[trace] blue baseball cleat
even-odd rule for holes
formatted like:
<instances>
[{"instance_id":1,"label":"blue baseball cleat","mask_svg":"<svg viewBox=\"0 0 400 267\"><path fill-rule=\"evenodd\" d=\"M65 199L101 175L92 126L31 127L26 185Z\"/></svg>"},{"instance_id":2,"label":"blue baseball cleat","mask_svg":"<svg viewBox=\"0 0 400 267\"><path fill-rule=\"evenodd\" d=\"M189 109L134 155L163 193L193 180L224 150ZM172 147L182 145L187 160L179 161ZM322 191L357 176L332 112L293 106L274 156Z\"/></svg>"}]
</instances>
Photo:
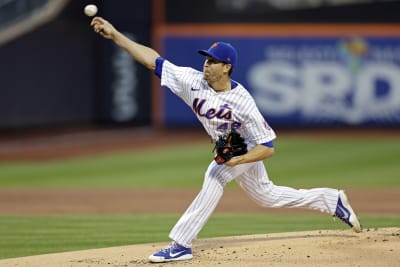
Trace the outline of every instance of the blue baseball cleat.
<instances>
[{"instance_id":1,"label":"blue baseball cleat","mask_svg":"<svg viewBox=\"0 0 400 267\"><path fill-rule=\"evenodd\" d=\"M192 254L192 250L191 248L187 248L178 244L175 242L171 242L167 247L149 256L149 260L156 263L163 262L176 261L185 260L189 260L193 258Z\"/></svg>"},{"instance_id":2,"label":"blue baseball cleat","mask_svg":"<svg viewBox=\"0 0 400 267\"><path fill-rule=\"evenodd\" d=\"M334 215L350 226L354 231L358 233L361 232L361 226L357 217L355 213L350 205L346 195L345 194L343 190L339 190L339 196L337 205L336 210Z\"/></svg>"}]
</instances>

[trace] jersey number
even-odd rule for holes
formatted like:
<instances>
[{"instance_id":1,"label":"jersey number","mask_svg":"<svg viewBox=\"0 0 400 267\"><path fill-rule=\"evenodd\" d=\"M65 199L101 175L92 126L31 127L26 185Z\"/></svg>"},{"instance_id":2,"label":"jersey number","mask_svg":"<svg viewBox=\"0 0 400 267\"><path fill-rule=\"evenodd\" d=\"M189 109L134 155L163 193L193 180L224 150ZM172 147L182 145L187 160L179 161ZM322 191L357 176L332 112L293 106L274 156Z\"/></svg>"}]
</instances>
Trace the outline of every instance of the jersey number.
<instances>
[{"instance_id":1,"label":"jersey number","mask_svg":"<svg viewBox=\"0 0 400 267\"><path fill-rule=\"evenodd\" d=\"M230 125L230 129L239 129L241 127L241 123L237 122L236 123L235 121L231 123L229 122L221 124L217 129L220 130L227 130L229 129L229 125Z\"/></svg>"}]
</instances>

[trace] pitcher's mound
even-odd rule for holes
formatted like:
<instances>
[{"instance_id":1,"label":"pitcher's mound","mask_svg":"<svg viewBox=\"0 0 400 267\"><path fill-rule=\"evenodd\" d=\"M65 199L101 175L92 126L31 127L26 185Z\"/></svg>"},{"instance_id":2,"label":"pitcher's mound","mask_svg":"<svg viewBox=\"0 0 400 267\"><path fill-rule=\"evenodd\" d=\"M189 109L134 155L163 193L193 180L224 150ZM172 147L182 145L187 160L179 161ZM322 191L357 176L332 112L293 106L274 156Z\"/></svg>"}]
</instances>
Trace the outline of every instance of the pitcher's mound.
<instances>
[{"instance_id":1,"label":"pitcher's mound","mask_svg":"<svg viewBox=\"0 0 400 267\"><path fill-rule=\"evenodd\" d=\"M216 238L197 240L193 248L194 254L193 260L180 262L150 264L146 258L158 249L163 248L166 244L152 244L136 245L51 254L11 259L0 260L0 266L44 266L59 267L136 266L211 266L243 266L247 267L258 266L339 266L369 266L373 267L380 266L391 267L400 266L400 228L385 228L381 229L366 229L360 234L354 233L350 230L328 230L244 236Z\"/></svg>"}]
</instances>

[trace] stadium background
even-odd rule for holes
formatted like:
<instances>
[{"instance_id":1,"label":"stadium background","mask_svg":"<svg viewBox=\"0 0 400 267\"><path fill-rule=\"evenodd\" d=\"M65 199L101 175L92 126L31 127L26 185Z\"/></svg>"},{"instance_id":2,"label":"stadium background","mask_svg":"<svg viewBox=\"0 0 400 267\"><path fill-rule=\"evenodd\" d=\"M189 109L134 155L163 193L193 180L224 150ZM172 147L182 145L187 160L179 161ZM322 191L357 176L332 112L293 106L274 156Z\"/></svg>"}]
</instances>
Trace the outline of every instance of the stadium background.
<instances>
[{"instance_id":1,"label":"stadium background","mask_svg":"<svg viewBox=\"0 0 400 267\"><path fill-rule=\"evenodd\" d=\"M308 8L304 1L287 1L293 5L275 7L267 1L204 1L188 5L185 1L171 0L167 1L141 2L122 1L117 4L106 1L90 1L98 4L101 15L110 19L122 31L137 41L153 46L165 56L178 64L188 64L201 70L202 59L195 53L196 49L206 47L219 38L232 42L240 51L240 64L233 77L246 85L256 98L261 110L275 128L338 126L397 126L400 122L399 83L397 75L400 63L398 1L353 1L360 3L336 5L326 3ZM0 130L89 126L139 126L160 127L164 126L199 127L190 111L168 93L159 89L158 82L146 69L131 60L128 55L110 43L95 35L88 26L89 19L81 11L85 1L73 2L64 0L64 6L55 17L22 34L11 40L3 40L0 48L2 83L0 94ZM16 12L25 5L27 17L31 16L28 1L5 1L2 9L4 14L17 13L19 21L25 16ZM3 28L9 28L13 21L3 21ZM281 67L271 68L273 64Z\"/></svg>"}]
</instances>

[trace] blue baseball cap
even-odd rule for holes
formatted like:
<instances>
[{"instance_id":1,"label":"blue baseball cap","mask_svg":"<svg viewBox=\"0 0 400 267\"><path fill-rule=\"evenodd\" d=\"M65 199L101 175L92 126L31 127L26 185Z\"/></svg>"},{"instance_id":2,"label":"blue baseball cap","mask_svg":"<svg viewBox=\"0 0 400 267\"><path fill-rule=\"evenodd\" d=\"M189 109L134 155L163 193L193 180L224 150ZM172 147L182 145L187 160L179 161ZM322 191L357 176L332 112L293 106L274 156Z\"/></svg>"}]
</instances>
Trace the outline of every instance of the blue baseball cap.
<instances>
[{"instance_id":1,"label":"blue baseball cap","mask_svg":"<svg viewBox=\"0 0 400 267\"><path fill-rule=\"evenodd\" d=\"M198 53L204 56L209 56L218 60L225 63L230 64L231 64L234 68L237 62L237 53L235 49L231 44L223 42L216 42L207 50L198 50Z\"/></svg>"}]
</instances>

